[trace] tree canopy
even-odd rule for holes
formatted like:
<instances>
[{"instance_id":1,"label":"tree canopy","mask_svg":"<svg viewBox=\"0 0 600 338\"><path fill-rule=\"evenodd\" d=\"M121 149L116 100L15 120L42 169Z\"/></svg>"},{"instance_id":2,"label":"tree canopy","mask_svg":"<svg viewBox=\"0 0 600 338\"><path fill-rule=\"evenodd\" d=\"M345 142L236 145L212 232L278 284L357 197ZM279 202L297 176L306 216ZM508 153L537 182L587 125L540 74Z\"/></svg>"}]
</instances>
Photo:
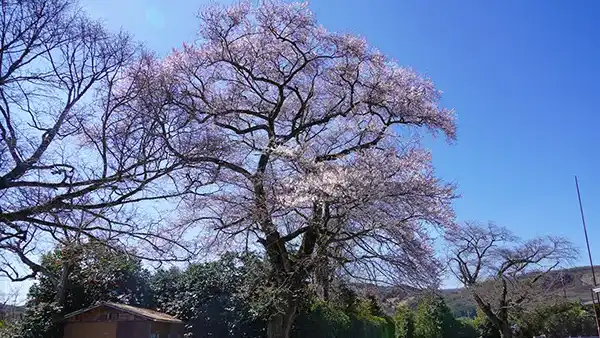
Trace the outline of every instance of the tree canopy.
<instances>
[{"instance_id":1,"label":"tree canopy","mask_svg":"<svg viewBox=\"0 0 600 338\"><path fill-rule=\"evenodd\" d=\"M213 5L200 10L198 39L161 60L150 57L129 72L136 92L135 109L146 112L145 125L157 125L165 147L174 157L187 163L200 175L210 172L211 180L195 186L194 198L188 199L189 211L185 216L191 224L198 225L211 234L205 239L214 249L235 244L245 247L257 242L267 255L271 272L268 282L285 292L281 309L271 317L269 329L270 338L288 337L307 280L325 287L333 274L342 273L356 279L393 283L434 284L437 279L437 267L425 224L444 227L453 223L454 186L437 179L431 165L431 155L419 143L423 130L455 139L454 111L438 107L440 93L430 81L399 65L357 36L332 33L320 26L306 4L265 1L256 6L243 2L227 6Z\"/></svg>"},{"instance_id":2,"label":"tree canopy","mask_svg":"<svg viewBox=\"0 0 600 338\"><path fill-rule=\"evenodd\" d=\"M0 277L13 281L36 280L28 295L27 310L16 332L24 337L60 338L60 316L102 300L157 308L186 320L188 334L195 337L393 337L510 336L526 332L553 335L588 331L589 311L570 303L543 308L536 301L541 286L549 286L548 273L576 256L570 242L556 236L521 240L502 227L470 223L455 225L455 185L436 177L431 154L420 142L427 135L442 136L450 143L456 139L455 113L440 105L441 93L431 80L401 65L356 35L333 33L320 26L307 4L274 0L204 6L198 14L198 37L162 58L138 44L126 32L110 32L88 16L71 0L4 0L0 9ZM418 310L400 307L394 319L386 314L377 295L363 296L354 291L360 283L391 284L429 291L438 287L442 270L430 234L433 229L443 232L448 245L450 270L471 294L479 309L476 318L456 320L441 297L430 295L419 300ZM145 261L186 263L169 269L146 269ZM216 260L204 262L200 249Z\"/></svg>"}]
</instances>

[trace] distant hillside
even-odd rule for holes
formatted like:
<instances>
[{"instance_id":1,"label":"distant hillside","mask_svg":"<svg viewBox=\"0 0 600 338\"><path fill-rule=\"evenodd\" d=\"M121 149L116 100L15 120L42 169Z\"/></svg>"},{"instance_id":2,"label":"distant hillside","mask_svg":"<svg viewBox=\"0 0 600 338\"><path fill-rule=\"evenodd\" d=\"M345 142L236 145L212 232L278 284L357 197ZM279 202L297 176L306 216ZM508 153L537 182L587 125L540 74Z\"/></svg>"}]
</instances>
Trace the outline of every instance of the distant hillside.
<instances>
[{"instance_id":1,"label":"distant hillside","mask_svg":"<svg viewBox=\"0 0 600 338\"><path fill-rule=\"evenodd\" d=\"M566 295L569 300L582 302L591 301L590 289L593 287L593 276L590 267L576 267L571 269L557 270L551 273L542 283L548 283L552 294L559 296ZM361 287L365 292L376 293L381 302L384 309L390 314L394 313L397 306L403 303L411 305L415 305L419 296L419 291L411 288L376 287L371 285ZM456 317L470 317L475 315L475 305L467 291L461 287L457 289L445 289L440 291ZM596 278L600 283L600 266L595 268Z\"/></svg>"},{"instance_id":2,"label":"distant hillside","mask_svg":"<svg viewBox=\"0 0 600 338\"><path fill-rule=\"evenodd\" d=\"M0 304L0 322L3 321L11 321L11 320L19 318L20 315L24 312L25 308L21 306L16 306L6 305Z\"/></svg>"}]
</instances>

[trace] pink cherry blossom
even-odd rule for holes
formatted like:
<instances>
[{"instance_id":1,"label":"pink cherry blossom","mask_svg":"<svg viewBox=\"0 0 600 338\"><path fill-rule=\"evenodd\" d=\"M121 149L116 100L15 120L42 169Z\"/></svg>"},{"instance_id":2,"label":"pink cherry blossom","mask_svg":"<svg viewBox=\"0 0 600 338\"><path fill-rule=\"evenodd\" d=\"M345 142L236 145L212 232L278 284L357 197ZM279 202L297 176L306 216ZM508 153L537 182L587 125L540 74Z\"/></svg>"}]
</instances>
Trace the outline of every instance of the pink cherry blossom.
<instances>
[{"instance_id":1,"label":"pink cherry blossom","mask_svg":"<svg viewBox=\"0 0 600 338\"><path fill-rule=\"evenodd\" d=\"M388 58L359 36L329 32L318 24L306 3L263 1L257 8L244 1L230 6L212 5L200 11L199 39L174 52L160 63L157 72L149 70L154 97L162 95L162 102L156 113L167 127L162 133L167 147L190 163L190 174L210 170L214 180L198 189L197 197L188 202L191 212L187 220L225 239L222 243L229 249L236 238L252 238L260 243L275 270L275 280L288 283L290 276L305 281L323 259L331 260L354 278L367 278L405 283L432 282L437 272L428 230L432 227L447 227L453 223L454 186L436 178L431 162L431 154L418 143L424 130L434 134L443 133L449 141L456 138L455 112L439 106L440 92L430 80Z\"/></svg>"}]
</instances>

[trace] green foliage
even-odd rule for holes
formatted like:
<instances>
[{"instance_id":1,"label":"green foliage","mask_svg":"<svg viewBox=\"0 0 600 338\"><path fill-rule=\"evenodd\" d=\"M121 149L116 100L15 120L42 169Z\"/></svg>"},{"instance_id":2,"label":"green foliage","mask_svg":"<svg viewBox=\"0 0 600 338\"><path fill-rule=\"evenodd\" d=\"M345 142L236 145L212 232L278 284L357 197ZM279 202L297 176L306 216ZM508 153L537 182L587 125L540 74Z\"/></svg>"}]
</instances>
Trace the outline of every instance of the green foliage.
<instances>
[{"instance_id":1,"label":"green foliage","mask_svg":"<svg viewBox=\"0 0 600 338\"><path fill-rule=\"evenodd\" d=\"M124 253L110 249L100 243L87 243L66 248L58 249L44 256L41 264L56 278L60 278L63 269L68 268L68 278L65 286L66 296L61 313L68 313L91 305L99 301L114 301L134 305L147 305L151 297L148 282L149 272L143 269L140 261ZM28 296L28 302L34 304L57 302L57 283L51 276L41 275L37 284L31 287Z\"/></svg>"},{"instance_id":2,"label":"green foliage","mask_svg":"<svg viewBox=\"0 0 600 338\"><path fill-rule=\"evenodd\" d=\"M520 313L512 319L517 331L518 336L527 337L544 335L549 338L561 338L571 336L593 336L597 334L595 325L594 316L591 307L585 307L578 303L561 303L552 305L541 305L537 307ZM451 323L450 316L447 315L442 303L430 297L421 301L416 318L417 331L415 336L419 338L440 337L479 338L500 338L500 333L483 312L477 309L475 318L460 318L450 325L441 323ZM399 307L396 315L397 337L404 337L405 319L412 313L408 307ZM450 330L443 330L442 327L454 327Z\"/></svg>"},{"instance_id":3,"label":"green foliage","mask_svg":"<svg viewBox=\"0 0 600 338\"><path fill-rule=\"evenodd\" d=\"M54 302L42 302L35 304L29 304L23 318L16 327L13 333L15 338L17 337L30 338L60 338L61 334L60 329L56 322L56 315L61 313L61 308Z\"/></svg>"},{"instance_id":4,"label":"green foliage","mask_svg":"<svg viewBox=\"0 0 600 338\"><path fill-rule=\"evenodd\" d=\"M55 321L65 313L86 307L97 301L114 301L154 308L176 316L187 322L187 337L221 337L264 338L266 334L266 320L278 301L278 293L259 282L269 270L260 256L227 254L213 262L191 265L184 269L175 268L159 270L152 274L142 268L140 262L126 255L96 244L88 244L81 247L69 248L70 252L56 250L43 257L43 266L55 275L59 275L68 263L69 275L64 306L57 305L57 283L47 276L41 276L36 285L31 288L23 321L9 327L0 326L0 337L49 338L61 337ZM343 286L333 291L333 301L326 302L307 295L302 297L306 303L301 305L293 327L292 338L445 338L499 338L498 331L480 311L473 319L467 318L456 319L442 298L430 295L421 299L415 312L407 306L398 307L394 319L386 316L374 295L362 299L352 289ZM562 337L570 335L589 335L595 333L593 313L578 304L562 304L530 311L515 319L520 333L525 336L545 334L549 337Z\"/></svg>"},{"instance_id":5,"label":"green foliage","mask_svg":"<svg viewBox=\"0 0 600 338\"><path fill-rule=\"evenodd\" d=\"M160 269L152 275L149 282L153 297L151 307L156 308L168 307L173 301L173 297L179 293L182 288L181 281L182 283L184 273L178 268L174 267L168 269Z\"/></svg>"},{"instance_id":6,"label":"green foliage","mask_svg":"<svg viewBox=\"0 0 600 338\"><path fill-rule=\"evenodd\" d=\"M488 337L486 336L480 336L479 332L474 319L466 317L458 319L457 323L456 336L458 338L471 338Z\"/></svg>"},{"instance_id":7,"label":"green foliage","mask_svg":"<svg viewBox=\"0 0 600 338\"><path fill-rule=\"evenodd\" d=\"M445 300L454 316L457 318L467 317L468 318L474 318L477 313L477 307L468 294L464 299L456 296L463 296L459 293L449 293L444 296Z\"/></svg>"},{"instance_id":8,"label":"green foliage","mask_svg":"<svg viewBox=\"0 0 600 338\"><path fill-rule=\"evenodd\" d=\"M20 333L21 331L18 326L18 323L8 323L5 321L0 321L0 337L5 338L16 338L21 337Z\"/></svg>"},{"instance_id":9,"label":"green foliage","mask_svg":"<svg viewBox=\"0 0 600 338\"><path fill-rule=\"evenodd\" d=\"M252 271L259 271L263 268L257 258L248 257L242 258L232 254L226 254L218 261L207 263L190 265L186 270L171 269L167 271L161 270L155 273L150 284L154 295L154 304L157 309L176 316L186 322L186 335L193 337L264 337L265 326L262 314L253 310L248 294L243 291L250 289L246 284Z\"/></svg>"},{"instance_id":10,"label":"green foliage","mask_svg":"<svg viewBox=\"0 0 600 338\"><path fill-rule=\"evenodd\" d=\"M385 334L384 332L384 337L395 338L396 336L396 327L394 318L389 316L385 316L386 323Z\"/></svg>"},{"instance_id":11,"label":"green foliage","mask_svg":"<svg viewBox=\"0 0 600 338\"><path fill-rule=\"evenodd\" d=\"M415 336L418 338L436 338L455 337L456 331L456 321L447 305L441 297L430 295L429 296L423 297L419 303L417 312L415 318Z\"/></svg>"},{"instance_id":12,"label":"green foliage","mask_svg":"<svg viewBox=\"0 0 600 338\"><path fill-rule=\"evenodd\" d=\"M380 317L385 317L385 314L380 305L378 300L376 296L371 294L367 296L367 301L369 309L369 311L372 315Z\"/></svg>"},{"instance_id":13,"label":"green foliage","mask_svg":"<svg viewBox=\"0 0 600 338\"><path fill-rule=\"evenodd\" d=\"M413 311L406 305L402 305L397 308L395 316L396 334L396 338L415 338L415 320Z\"/></svg>"},{"instance_id":14,"label":"green foliage","mask_svg":"<svg viewBox=\"0 0 600 338\"><path fill-rule=\"evenodd\" d=\"M305 337L318 338L336 338L347 337L349 333L351 325L351 317L341 309L329 303L320 301L315 301L306 311L302 311L297 317L295 321L292 334L292 338L301 338Z\"/></svg>"},{"instance_id":15,"label":"green foliage","mask_svg":"<svg viewBox=\"0 0 600 338\"><path fill-rule=\"evenodd\" d=\"M500 338L500 334L498 330L481 310L477 309L476 316L472 321L472 325L476 331L478 337L487 338Z\"/></svg>"},{"instance_id":16,"label":"green foliage","mask_svg":"<svg viewBox=\"0 0 600 338\"><path fill-rule=\"evenodd\" d=\"M149 273L141 267L141 262L124 253L115 251L97 243L87 243L58 249L47 254L42 257L42 265L50 273L42 275L38 278L37 283L30 288L27 301L27 308L18 326L19 336L27 338L58 338L62 336L58 323L63 315L89 306L99 301L113 301L135 305L147 305L151 296L149 292L148 281ZM62 274L64 269L68 269L68 278L64 286L65 294L64 303L59 305L57 280Z\"/></svg>"},{"instance_id":17,"label":"green foliage","mask_svg":"<svg viewBox=\"0 0 600 338\"><path fill-rule=\"evenodd\" d=\"M442 298L432 295L428 295L420 300L416 314L408 305L402 305L397 308L395 316L396 334L396 338L441 338L445 337L460 338L476 338L480 337L475 325L475 320L468 318L455 319L451 311Z\"/></svg>"},{"instance_id":18,"label":"green foliage","mask_svg":"<svg viewBox=\"0 0 600 338\"><path fill-rule=\"evenodd\" d=\"M346 287L341 287L338 291L338 298L336 303L313 300L309 300L308 305L302 307L295 321L291 338L301 338L305 337L316 338L395 338L395 323L392 317L385 316L375 297L370 297L363 299L357 296L355 292Z\"/></svg>"},{"instance_id":19,"label":"green foliage","mask_svg":"<svg viewBox=\"0 0 600 338\"><path fill-rule=\"evenodd\" d=\"M522 334L531 336L536 335L545 335L549 338L558 337L581 336L593 336L597 335L594 315L591 307L587 308L578 303L562 303L553 305L540 307L532 311L524 313L517 319L517 325L521 328Z\"/></svg>"},{"instance_id":20,"label":"green foliage","mask_svg":"<svg viewBox=\"0 0 600 338\"><path fill-rule=\"evenodd\" d=\"M350 288L347 285L343 284L337 288L336 292L337 298L337 302L342 308L345 313L357 313L358 310L359 298L355 291Z\"/></svg>"},{"instance_id":21,"label":"green foliage","mask_svg":"<svg viewBox=\"0 0 600 338\"><path fill-rule=\"evenodd\" d=\"M9 331L11 324L4 320L0 320L0 337L11 337L10 335L10 331Z\"/></svg>"},{"instance_id":22,"label":"green foliage","mask_svg":"<svg viewBox=\"0 0 600 338\"><path fill-rule=\"evenodd\" d=\"M375 297L370 297L366 299L357 299L355 306L355 312L350 312L351 321L351 325L349 337L369 337L394 338L395 334L395 324L392 319L385 317Z\"/></svg>"},{"instance_id":23,"label":"green foliage","mask_svg":"<svg viewBox=\"0 0 600 338\"><path fill-rule=\"evenodd\" d=\"M390 327L388 322L385 318L374 316L368 316L366 317L354 317L352 323L350 336L355 337L362 337L366 338L369 337L394 338L394 329Z\"/></svg>"}]
</instances>

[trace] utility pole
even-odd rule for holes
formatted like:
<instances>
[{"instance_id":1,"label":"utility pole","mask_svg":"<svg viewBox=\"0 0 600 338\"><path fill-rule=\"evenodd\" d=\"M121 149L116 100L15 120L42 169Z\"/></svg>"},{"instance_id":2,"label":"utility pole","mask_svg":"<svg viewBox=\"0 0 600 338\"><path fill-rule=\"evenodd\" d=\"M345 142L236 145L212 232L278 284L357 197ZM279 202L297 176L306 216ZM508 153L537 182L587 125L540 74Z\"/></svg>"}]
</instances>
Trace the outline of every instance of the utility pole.
<instances>
[{"instance_id":1,"label":"utility pole","mask_svg":"<svg viewBox=\"0 0 600 338\"><path fill-rule=\"evenodd\" d=\"M598 302L598 305L600 305L600 295L593 290L597 288L597 283L590 247L586 224L584 214L580 193L579 185L577 176L575 176L575 181L580 210L581 216L584 232L587 248L589 260L593 278L593 282L594 286L592 290L591 290L593 309L595 315L595 319L599 337L600 337L600 323L598 318L598 314L596 308L596 302L594 298L596 298Z\"/></svg>"}]
</instances>

